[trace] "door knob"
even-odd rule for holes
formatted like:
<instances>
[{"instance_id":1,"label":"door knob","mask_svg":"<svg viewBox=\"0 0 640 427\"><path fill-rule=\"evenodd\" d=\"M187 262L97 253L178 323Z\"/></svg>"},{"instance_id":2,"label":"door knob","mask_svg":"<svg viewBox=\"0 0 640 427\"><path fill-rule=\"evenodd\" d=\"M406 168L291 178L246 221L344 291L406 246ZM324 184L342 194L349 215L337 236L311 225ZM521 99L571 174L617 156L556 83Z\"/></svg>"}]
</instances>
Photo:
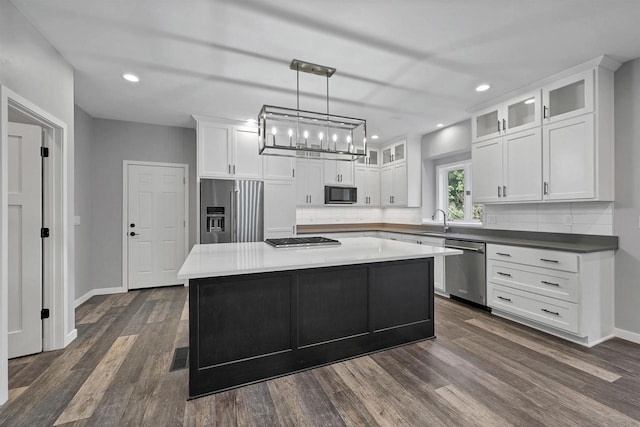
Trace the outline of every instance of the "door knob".
<instances>
[{"instance_id":1,"label":"door knob","mask_svg":"<svg viewBox=\"0 0 640 427\"><path fill-rule=\"evenodd\" d=\"M132 237L140 234L138 233L136 233L132 231L131 233L130 231L129 235Z\"/></svg>"}]
</instances>

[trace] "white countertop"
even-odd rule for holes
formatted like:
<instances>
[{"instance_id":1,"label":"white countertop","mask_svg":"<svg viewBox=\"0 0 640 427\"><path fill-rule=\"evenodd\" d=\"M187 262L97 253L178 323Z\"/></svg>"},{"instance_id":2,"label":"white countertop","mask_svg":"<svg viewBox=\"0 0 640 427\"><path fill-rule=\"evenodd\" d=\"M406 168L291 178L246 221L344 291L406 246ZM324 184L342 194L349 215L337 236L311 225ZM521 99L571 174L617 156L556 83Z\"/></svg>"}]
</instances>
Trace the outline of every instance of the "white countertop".
<instances>
[{"instance_id":1,"label":"white countertop","mask_svg":"<svg viewBox=\"0 0 640 427\"><path fill-rule=\"evenodd\" d=\"M460 250L382 239L372 237L340 238L341 246L301 248L285 248L277 249L263 242L207 244L194 245L178 274L179 280L290 270L367 263L456 255L463 254Z\"/></svg>"}]
</instances>

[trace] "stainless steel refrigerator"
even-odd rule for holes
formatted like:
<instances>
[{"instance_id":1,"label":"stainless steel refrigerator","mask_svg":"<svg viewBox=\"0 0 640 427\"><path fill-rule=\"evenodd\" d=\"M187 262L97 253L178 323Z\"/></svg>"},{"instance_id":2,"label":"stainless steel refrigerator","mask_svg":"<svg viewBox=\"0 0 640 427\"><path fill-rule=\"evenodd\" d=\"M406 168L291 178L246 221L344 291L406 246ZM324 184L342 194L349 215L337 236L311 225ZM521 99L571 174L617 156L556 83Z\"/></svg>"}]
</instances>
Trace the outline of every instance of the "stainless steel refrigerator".
<instances>
[{"instance_id":1,"label":"stainless steel refrigerator","mask_svg":"<svg viewBox=\"0 0 640 427\"><path fill-rule=\"evenodd\" d=\"M260 241L264 240L264 185L263 181L239 180L202 179L200 185L200 243L219 243Z\"/></svg>"}]
</instances>

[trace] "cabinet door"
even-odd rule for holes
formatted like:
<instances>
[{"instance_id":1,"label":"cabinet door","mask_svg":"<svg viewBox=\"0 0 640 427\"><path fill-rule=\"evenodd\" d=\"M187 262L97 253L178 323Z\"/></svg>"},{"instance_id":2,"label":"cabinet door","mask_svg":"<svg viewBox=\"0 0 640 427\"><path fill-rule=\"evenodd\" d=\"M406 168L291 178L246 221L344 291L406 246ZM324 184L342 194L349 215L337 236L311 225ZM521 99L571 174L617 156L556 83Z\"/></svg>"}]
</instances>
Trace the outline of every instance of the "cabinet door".
<instances>
[{"instance_id":1,"label":"cabinet door","mask_svg":"<svg viewBox=\"0 0 640 427\"><path fill-rule=\"evenodd\" d=\"M594 70L589 70L558 81L543 88L543 123L552 123L556 122L584 114L593 112L594 108Z\"/></svg>"},{"instance_id":2,"label":"cabinet door","mask_svg":"<svg viewBox=\"0 0 640 427\"><path fill-rule=\"evenodd\" d=\"M434 257L434 290L441 293L445 293L446 289L445 288L444 265L444 257ZM444 247L444 240L440 239L424 237L419 237L418 240L421 244L439 247Z\"/></svg>"},{"instance_id":3,"label":"cabinet door","mask_svg":"<svg viewBox=\"0 0 640 427\"><path fill-rule=\"evenodd\" d=\"M392 196L393 194L392 203L393 206L406 206L408 203L408 193L407 170L406 162L405 164L393 166L393 181Z\"/></svg>"},{"instance_id":4,"label":"cabinet door","mask_svg":"<svg viewBox=\"0 0 640 427\"><path fill-rule=\"evenodd\" d=\"M354 185L354 166L353 162L349 161L336 161L337 168L336 168L339 179L339 184L344 185Z\"/></svg>"},{"instance_id":5,"label":"cabinet door","mask_svg":"<svg viewBox=\"0 0 640 427\"><path fill-rule=\"evenodd\" d=\"M547 200L567 200L591 198L595 197L595 139L594 118L592 114L582 116L543 126L543 167L544 189L543 198Z\"/></svg>"},{"instance_id":6,"label":"cabinet door","mask_svg":"<svg viewBox=\"0 0 640 427\"><path fill-rule=\"evenodd\" d=\"M357 189L357 206L364 206L368 205L368 197L367 190L368 184L367 180L368 180L367 172L369 169L365 167L360 166L355 168L355 186Z\"/></svg>"},{"instance_id":7,"label":"cabinet door","mask_svg":"<svg viewBox=\"0 0 640 427\"><path fill-rule=\"evenodd\" d=\"M502 138L497 138L472 145L472 169L473 167L472 198L474 203L481 203L502 201L503 155Z\"/></svg>"},{"instance_id":8,"label":"cabinet door","mask_svg":"<svg viewBox=\"0 0 640 427\"><path fill-rule=\"evenodd\" d=\"M290 181L265 181L264 186L264 234L265 238L278 238L291 237L295 235L296 212L296 200L290 196L295 190L295 182Z\"/></svg>"},{"instance_id":9,"label":"cabinet door","mask_svg":"<svg viewBox=\"0 0 640 427\"><path fill-rule=\"evenodd\" d=\"M309 194L308 190L309 186L307 182L308 168L308 162L301 160L296 160L296 175L295 179L296 189L296 205L309 205Z\"/></svg>"},{"instance_id":10,"label":"cabinet door","mask_svg":"<svg viewBox=\"0 0 640 427\"><path fill-rule=\"evenodd\" d=\"M265 155L262 156L263 164L264 179L288 180L292 181L295 179L294 172L294 159L290 157L285 157Z\"/></svg>"},{"instance_id":11,"label":"cabinet door","mask_svg":"<svg viewBox=\"0 0 640 427\"><path fill-rule=\"evenodd\" d=\"M367 196L369 197L369 201L368 206L380 206L380 170L376 168L368 168L366 171L366 182Z\"/></svg>"},{"instance_id":12,"label":"cabinet door","mask_svg":"<svg viewBox=\"0 0 640 427\"><path fill-rule=\"evenodd\" d=\"M234 147L235 145L234 161L232 164L232 172L236 178L262 179L262 160L258 150L258 137L257 130L251 129L243 129L239 128L234 130Z\"/></svg>"},{"instance_id":13,"label":"cabinet door","mask_svg":"<svg viewBox=\"0 0 640 427\"><path fill-rule=\"evenodd\" d=\"M534 201L542 199L542 142L541 127L508 135L503 138L504 153L503 186L503 198L508 201ZM474 176L476 172L474 168Z\"/></svg>"},{"instance_id":14,"label":"cabinet door","mask_svg":"<svg viewBox=\"0 0 640 427\"><path fill-rule=\"evenodd\" d=\"M537 90L520 96L503 103L503 131L507 134L533 128L541 125L541 91Z\"/></svg>"},{"instance_id":15,"label":"cabinet door","mask_svg":"<svg viewBox=\"0 0 640 427\"><path fill-rule=\"evenodd\" d=\"M377 166L380 164L379 159L379 151L376 149L368 149L367 164L371 166Z\"/></svg>"},{"instance_id":16,"label":"cabinet door","mask_svg":"<svg viewBox=\"0 0 640 427\"><path fill-rule=\"evenodd\" d=\"M198 137L199 175L203 177L227 177L231 176L231 145L232 145L230 128L212 123L198 122Z\"/></svg>"},{"instance_id":17,"label":"cabinet door","mask_svg":"<svg viewBox=\"0 0 640 427\"><path fill-rule=\"evenodd\" d=\"M502 128L501 105L497 105L478 112L472 116L472 137L474 142L482 141L500 136L500 131Z\"/></svg>"},{"instance_id":18,"label":"cabinet door","mask_svg":"<svg viewBox=\"0 0 640 427\"><path fill-rule=\"evenodd\" d=\"M323 172L324 176L324 183L327 185L333 185L341 183L339 179L338 172L337 161L333 160L322 160L323 168L324 168Z\"/></svg>"},{"instance_id":19,"label":"cabinet door","mask_svg":"<svg viewBox=\"0 0 640 427\"><path fill-rule=\"evenodd\" d=\"M403 142L397 144L393 146L393 156L392 160L393 162L402 161L406 160L406 144L403 140Z\"/></svg>"},{"instance_id":20,"label":"cabinet door","mask_svg":"<svg viewBox=\"0 0 640 427\"><path fill-rule=\"evenodd\" d=\"M393 188L393 167L387 167L382 169L381 170L381 175L380 184L381 188L380 192L381 198L381 206L391 206L391 199Z\"/></svg>"},{"instance_id":21,"label":"cabinet door","mask_svg":"<svg viewBox=\"0 0 640 427\"><path fill-rule=\"evenodd\" d=\"M307 191L309 195L309 205L324 205L324 190L323 179L324 171L323 162L318 160L312 160L307 163L307 173L306 177L307 187Z\"/></svg>"},{"instance_id":22,"label":"cabinet door","mask_svg":"<svg viewBox=\"0 0 640 427\"><path fill-rule=\"evenodd\" d=\"M387 147L382 150L382 165L386 165L392 162L393 151L393 147Z\"/></svg>"}]
</instances>

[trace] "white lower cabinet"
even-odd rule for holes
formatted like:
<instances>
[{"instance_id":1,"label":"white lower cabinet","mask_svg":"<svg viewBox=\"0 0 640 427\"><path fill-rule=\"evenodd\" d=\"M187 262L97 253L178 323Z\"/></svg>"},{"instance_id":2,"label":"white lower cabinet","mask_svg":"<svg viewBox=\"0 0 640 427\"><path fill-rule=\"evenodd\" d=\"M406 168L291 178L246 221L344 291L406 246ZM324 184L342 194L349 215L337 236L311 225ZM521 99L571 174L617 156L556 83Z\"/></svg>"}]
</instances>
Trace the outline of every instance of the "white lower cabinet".
<instances>
[{"instance_id":1,"label":"white lower cabinet","mask_svg":"<svg viewBox=\"0 0 640 427\"><path fill-rule=\"evenodd\" d=\"M493 313L578 343L583 345L592 346L613 336L613 251L590 253L577 253L491 244L487 244L487 302Z\"/></svg>"},{"instance_id":2,"label":"white lower cabinet","mask_svg":"<svg viewBox=\"0 0 640 427\"><path fill-rule=\"evenodd\" d=\"M296 199L291 195L295 193L295 182L288 180L282 181L268 180L264 182L264 238L283 238L295 236L296 232L295 228L296 222Z\"/></svg>"}]
</instances>

